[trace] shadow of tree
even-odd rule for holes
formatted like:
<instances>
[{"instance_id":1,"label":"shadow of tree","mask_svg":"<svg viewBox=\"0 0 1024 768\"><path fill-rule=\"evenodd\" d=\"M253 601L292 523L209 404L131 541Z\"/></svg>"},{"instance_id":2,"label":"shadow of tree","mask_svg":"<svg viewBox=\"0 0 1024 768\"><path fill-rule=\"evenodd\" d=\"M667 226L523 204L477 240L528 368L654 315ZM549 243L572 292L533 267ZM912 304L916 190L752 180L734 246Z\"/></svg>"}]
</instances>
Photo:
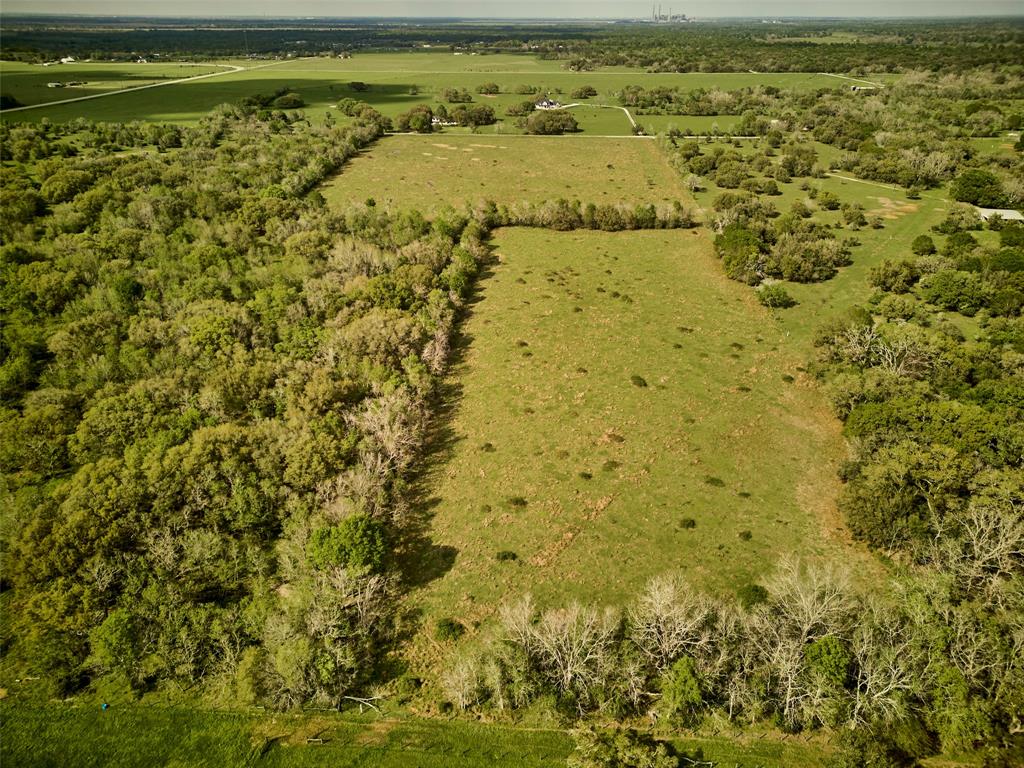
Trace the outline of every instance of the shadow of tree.
<instances>
[{"instance_id":1,"label":"shadow of tree","mask_svg":"<svg viewBox=\"0 0 1024 768\"><path fill-rule=\"evenodd\" d=\"M434 396L430 409L433 414L424 443L418 468L409 481L410 514L404 526L397 559L403 585L408 589L421 587L446 574L454 565L458 552L455 547L435 543L430 532L431 524L441 500L435 493L447 465L453 458L457 445L466 438L455 431L454 420L462 401L463 385L458 375L474 339L465 329L482 297L482 286L493 274L492 264L485 264L478 274L471 294L459 315L452 338L448 369Z\"/></svg>"}]
</instances>

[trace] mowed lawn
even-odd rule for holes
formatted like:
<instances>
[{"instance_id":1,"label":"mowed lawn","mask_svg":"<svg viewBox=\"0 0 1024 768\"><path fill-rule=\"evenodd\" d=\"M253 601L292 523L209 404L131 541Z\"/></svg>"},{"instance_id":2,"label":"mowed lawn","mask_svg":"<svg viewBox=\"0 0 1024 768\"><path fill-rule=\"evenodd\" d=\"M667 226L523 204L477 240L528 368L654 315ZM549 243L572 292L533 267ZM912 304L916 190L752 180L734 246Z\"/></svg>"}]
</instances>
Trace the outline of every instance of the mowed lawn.
<instances>
[{"instance_id":1,"label":"mowed lawn","mask_svg":"<svg viewBox=\"0 0 1024 768\"><path fill-rule=\"evenodd\" d=\"M785 334L747 288L726 279L712 254L707 230L608 233L505 229L496 234L498 262L480 281L478 295L463 323L458 357L449 381L449 413L439 419L418 496L430 549L410 555L410 574L427 582L408 598L431 620L450 615L470 626L492 615L500 602L530 591L544 604L563 604L573 599L611 604L628 602L652 575L678 570L700 587L727 592L765 575L786 555L855 562L864 555L846 544L834 510L835 468L843 453L837 424L799 367L805 360L787 348ZM502 550L516 554L516 560L499 560Z\"/></svg>"},{"instance_id":2,"label":"mowed lawn","mask_svg":"<svg viewBox=\"0 0 1024 768\"><path fill-rule=\"evenodd\" d=\"M399 209L414 208L431 213L447 205L459 206L490 200L500 203L537 202L562 198L599 203L669 202L688 198L678 175L667 165L655 141L641 138L549 137L430 136L403 135L386 137L355 159L321 189L329 202L341 208L373 198L377 204Z\"/></svg>"},{"instance_id":3,"label":"mowed lawn","mask_svg":"<svg viewBox=\"0 0 1024 768\"><path fill-rule=\"evenodd\" d=\"M569 104L572 90L587 84L599 91L590 104L618 104L617 93L627 85L679 87L684 90L715 87L725 90L761 85L808 90L843 86L844 81L813 73L648 73L640 69L608 68L592 72L575 72L565 69L560 62L543 60L533 55L501 55L477 56L435 52L357 54L351 59L323 58L296 59L271 62L241 62L247 70L203 80L83 102L12 113L4 119L38 121L44 117L61 122L81 117L105 121L145 120L192 123L220 103L236 102L247 95L272 93L283 88L296 91L305 99L307 115L319 120L339 99L352 97L369 103L390 117L421 103L438 104L446 87L471 91L475 103L490 104L502 119L508 106L546 93ZM620 110L590 110L582 108L575 111L586 133L629 135L632 127ZM54 67L30 69L33 78L69 79L71 70ZM499 84L501 92L493 97L475 94L476 86L491 82ZM537 88L537 95L514 93L521 85ZM141 73L158 71L149 65L116 65L122 68L142 67ZM517 131L509 118L499 130ZM2 70L5 80L13 65L5 64ZM55 89L63 95L75 89ZM12 87L12 95L18 97L18 89Z\"/></svg>"}]
</instances>

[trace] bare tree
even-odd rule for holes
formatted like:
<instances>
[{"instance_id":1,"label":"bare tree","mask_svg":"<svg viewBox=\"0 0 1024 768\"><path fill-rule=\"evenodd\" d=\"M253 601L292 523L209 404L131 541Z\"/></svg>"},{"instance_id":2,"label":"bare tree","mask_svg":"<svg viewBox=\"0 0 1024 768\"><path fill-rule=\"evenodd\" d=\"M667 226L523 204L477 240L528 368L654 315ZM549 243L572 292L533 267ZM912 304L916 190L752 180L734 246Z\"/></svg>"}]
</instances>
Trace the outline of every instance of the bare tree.
<instances>
[{"instance_id":1,"label":"bare tree","mask_svg":"<svg viewBox=\"0 0 1024 768\"><path fill-rule=\"evenodd\" d=\"M717 607L709 598L696 592L678 576L666 575L651 579L635 605L629 612L630 636L639 649L649 658L657 671L661 672L668 668L682 655L703 656L711 649L714 641L714 629Z\"/></svg>"},{"instance_id":2,"label":"bare tree","mask_svg":"<svg viewBox=\"0 0 1024 768\"><path fill-rule=\"evenodd\" d=\"M854 612L854 603L845 575L841 575L830 567L806 565L797 559L787 558L782 561L779 568L766 584L770 597L768 611L782 629L803 644L830 634L841 634L849 624Z\"/></svg>"},{"instance_id":3,"label":"bare tree","mask_svg":"<svg viewBox=\"0 0 1024 768\"><path fill-rule=\"evenodd\" d=\"M874 600L863 606L857 626L853 634L851 646L855 661L855 675L851 716L851 722L859 726L878 719L893 723L905 714L912 698L921 693L925 683L923 671L927 663L918 645L913 640L913 628L894 610L882 607Z\"/></svg>"}]
</instances>

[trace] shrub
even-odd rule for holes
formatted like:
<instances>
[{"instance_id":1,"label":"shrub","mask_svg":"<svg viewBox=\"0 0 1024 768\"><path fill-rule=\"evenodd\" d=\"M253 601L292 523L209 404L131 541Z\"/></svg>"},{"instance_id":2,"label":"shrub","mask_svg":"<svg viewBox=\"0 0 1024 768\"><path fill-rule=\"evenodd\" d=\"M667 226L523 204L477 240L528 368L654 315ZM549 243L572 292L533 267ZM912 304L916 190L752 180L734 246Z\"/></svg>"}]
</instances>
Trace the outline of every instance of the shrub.
<instances>
[{"instance_id":1,"label":"shrub","mask_svg":"<svg viewBox=\"0 0 1024 768\"><path fill-rule=\"evenodd\" d=\"M576 99L586 99L597 95L598 93L594 87L587 85L574 89L571 93L571 98Z\"/></svg>"},{"instance_id":2,"label":"shrub","mask_svg":"<svg viewBox=\"0 0 1024 768\"><path fill-rule=\"evenodd\" d=\"M930 255L936 253L936 247L932 238L925 233L916 237L913 241L911 247L911 251L916 255Z\"/></svg>"},{"instance_id":3,"label":"shrub","mask_svg":"<svg viewBox=\"0 0 1024 768\"><path fill-rule=\"evenodd\" d=\"M500 562L510 562L518 560L518 555L514 551L506 550L501 550L496 553L496 559Z\"/></svg>"},{"instance_id":4,"label":"shrub","mask_svg":"<svg viewBox=\"0 0 1024 768\"><path fill-rule=\"evenodd\" d=\"M684 517L680 522L680 527L687 530L692 529L696 527L697 523L695 519L691 517Z\"/></svg>"},{"instance_id":5,"label":"shrub","mask_svg":"<svg viewBox=\"0 0 1024 768\"><path fill-rule=\"evenodd\" d=\"M635 386L642 388L647 387L648 385L645 379L638 375L632 375L630 378L631 383Z\"/></svg>"},{"instance_id":6,"label":"shrub","mask_svg":"<svg viewBox=\"0 0 1024 768\"><path fill-rule=\"evenodd\" d=\"M759 584L749 583L737 589L737 598L740 604L743 608L748 610L755 606L766 602L769 596L768 590Z\"/></svg>"},{"instance_id":7,"label":"shrub","mask_svg":"<svg viewBox=\"0 0 1024 768\"><path fill-rule=\"evenodd\" d=\"M500 87L497 83L491 82L481 84L476 87L476 92L480 94L493 95L500 93Z\"/></svg>"},{"instance_id":8,"label":"shrub","mask_svg":"<svg viewBox=\"0 0 1024 768\"><path fill-rule=\"evenodd\" d=\"M748 541L752 539L752 532L749 530L743 530L738 533L738 538L744 541Z\"/></svg>"},{"instance_id":9,"label":"shrub","mask_svg":"<svg viewBox=\"0 0 1024 768\"><path fill-rule=\"evenodd\" d=\"M762 285L757 291L758 299L762 305L772 308L786 308L794 306L796 303L781 284L773 284L769 285Z\"/></svg>"},{"instance_id":10,"label":"shrub","mask_svg":"<svg viewBox=\"0 0 1024 768\"><path fill-rule=\"evenodd\" d=\"M450 642L458 640L465 632L465 628L461 623L454 619L449 617L444 617L437 621L435 627L435 638L440 642Z\"/></svg>"}]
</instances>

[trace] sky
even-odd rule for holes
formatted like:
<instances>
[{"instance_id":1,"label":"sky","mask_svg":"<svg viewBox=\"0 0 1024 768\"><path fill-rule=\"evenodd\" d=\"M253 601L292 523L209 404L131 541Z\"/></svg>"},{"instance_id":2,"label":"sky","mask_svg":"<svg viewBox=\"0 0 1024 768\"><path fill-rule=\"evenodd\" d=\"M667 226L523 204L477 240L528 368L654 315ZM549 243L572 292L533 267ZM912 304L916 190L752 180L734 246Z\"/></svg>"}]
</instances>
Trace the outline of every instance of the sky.
<instances>
[{"instance_id":1,"label":"sky","mask_svg":"<svg viewBox=\"0 0 1024 768\"><path fill-rule=\"evenodd\" d=\"M212 16L284 17L305 16L360 17L364 16L506 18L633 18L650 16L652 6L647 0L467 0L3 0L3 13L35 13L152 16ZM760 16L869 17L1024 15L1024 2L1019 0L833 0L675 0L661 3L663 12L685 13L694 17Z\"/></svg>"}]
</instances>

